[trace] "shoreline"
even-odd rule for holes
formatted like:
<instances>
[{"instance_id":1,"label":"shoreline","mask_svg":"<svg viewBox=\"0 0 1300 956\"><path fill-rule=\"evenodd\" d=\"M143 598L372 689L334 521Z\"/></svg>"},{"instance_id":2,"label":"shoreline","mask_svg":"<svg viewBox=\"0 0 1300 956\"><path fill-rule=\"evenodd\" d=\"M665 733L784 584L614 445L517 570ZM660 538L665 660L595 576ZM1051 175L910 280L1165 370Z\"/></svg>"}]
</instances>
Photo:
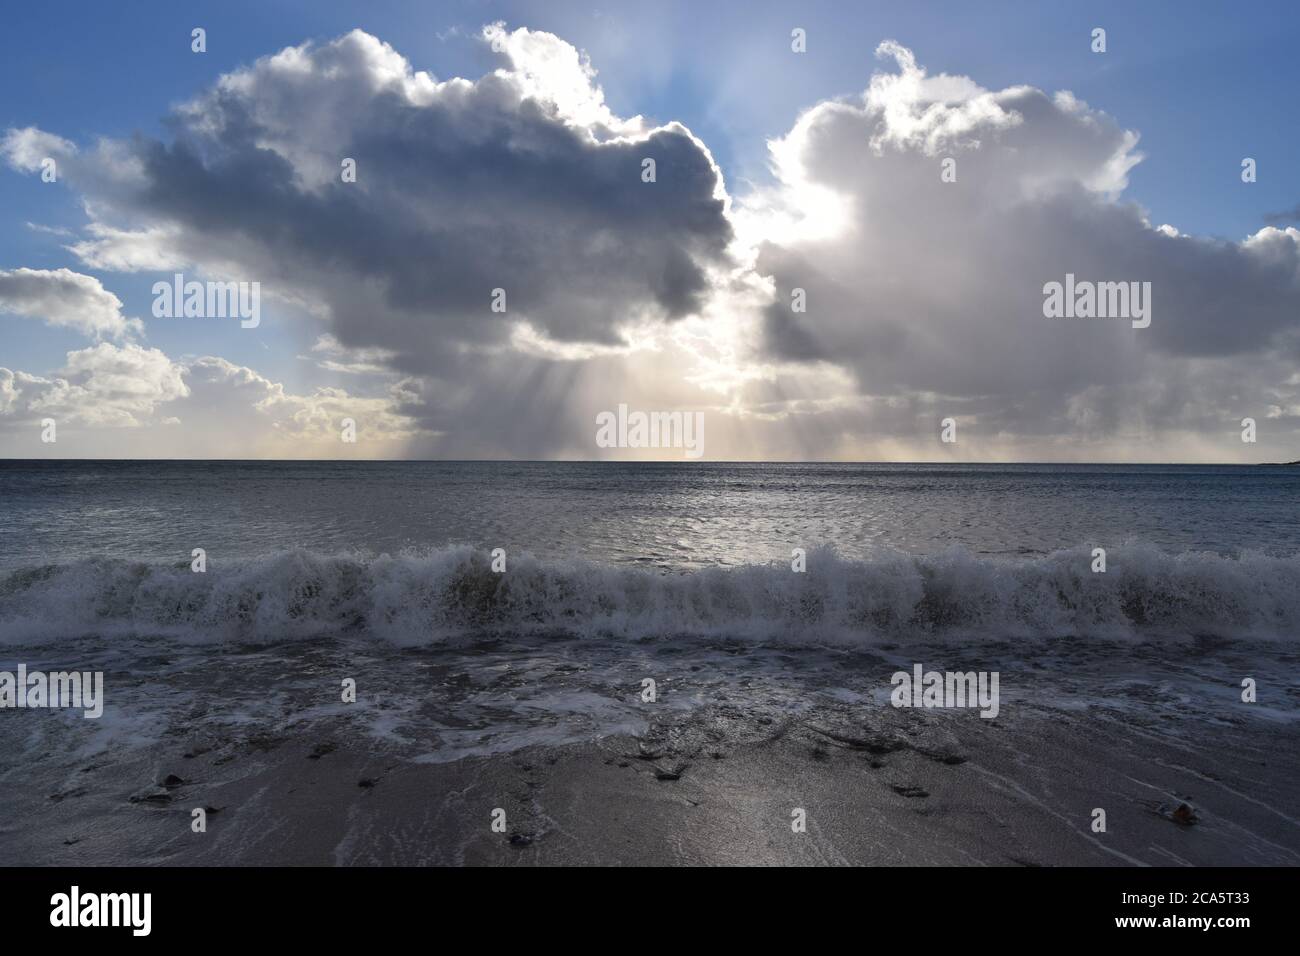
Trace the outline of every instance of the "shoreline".
<instances>
[{"instance_id":1,"label":"shoreline","mask_svg":"<svg viewBox=\"0 0 1300 956\"><path fill-rule=\"evenodd\" d=\"M845 865L1296 865L1300 860L1300 752L1296 747L1296 653L1281 645L1182 643L1133 645L897 647L831 655L829 668L786 648L729 648L729 672L691 648L651 646L675 667L656 705L639 704L636 685L612 687L573 661L588 645L537 646L531 672L512 672L482 649L375 654L374 675L419 672L414 696L395 691L377 712L323 707L300 694L343 662L357 668L353 646L210 653L207 666L226 675L198 699L180 694L185 673L197 687L205 678L189 659L169 659L163 646L136 658L138 697L123 705L139 722L166 726L155 741L88 754L57 734L83 735L89 730L47 711L51 735L24 758L13 749L21 732L13 714L0 714L6 757L0 765L0 861L10 865ZM931 662L946 658L1003 673L1002 713L990 720L971 710L894 709L881 679L905 657ZM530 686L567 681L559 700L612 695L642 722L600 710L599 721L621 729L584 740L529 743L530 735L561 737L562 707L539 711L527 697ZM1232 695L1205 696L1206 680L1238 672L1248 659L1262 688L1260 705L1234 705ZM222 708L239 681L253 682L285 719ZM463 734L502 752L463 756L451 744ZM191 832L191 810L207 808L206 833ZM1095 808L1106 810L1107 832L1090 830ZM792 831L792 812L806 811L806 833ZM1194 807L1195 823L1179 822L1178 804ZM505 829L493 832L495 809L505 810ZM504 726L522 720L514 737L503 741ZM463 670L483 656L482 674Z\"/></svg>"}]
</instances>

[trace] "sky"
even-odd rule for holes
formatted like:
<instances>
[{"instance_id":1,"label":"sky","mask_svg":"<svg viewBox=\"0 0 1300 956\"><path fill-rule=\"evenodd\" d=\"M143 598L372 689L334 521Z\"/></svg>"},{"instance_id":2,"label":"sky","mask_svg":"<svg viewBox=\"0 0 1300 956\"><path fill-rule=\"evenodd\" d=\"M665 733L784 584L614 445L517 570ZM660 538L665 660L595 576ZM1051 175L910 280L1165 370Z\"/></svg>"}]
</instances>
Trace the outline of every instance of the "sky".
<instances>
[{"instance_id":1,"label":"sky","mask_svg":"<svg viewBox=\"0 0 1300 956\"><path fill-rule=\"evenodd\" d=\"M1255 462L1300 459L1300 179L1297 175L1300 12L1293 4L804 3L147 2L56 3L7 9L0 44L0 457L43 457ZM637 412L700 423L692 434L640 435ZM218 314L207 293L242 287L257 317ZM190 312L163 299L178 273L202 292ZM634 426L604 441L597 423L622 409ZM1108 302L1119 315L1089 314L1074 289ZM1073 300L1064 315L1048 307L1053 282Z\"/></svg>"}]
</instances>

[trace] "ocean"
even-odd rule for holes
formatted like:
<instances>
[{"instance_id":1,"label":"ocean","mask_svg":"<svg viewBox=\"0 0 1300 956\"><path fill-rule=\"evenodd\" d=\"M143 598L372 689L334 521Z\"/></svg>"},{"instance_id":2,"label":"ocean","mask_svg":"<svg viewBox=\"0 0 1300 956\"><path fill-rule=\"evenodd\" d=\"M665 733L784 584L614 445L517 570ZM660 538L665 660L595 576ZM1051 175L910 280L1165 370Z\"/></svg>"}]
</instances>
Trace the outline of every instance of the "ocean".
<instances>
[{"instance_id":1,"label":"ocean","mask_svg":"<svg viewBox=\"0 0 1300 956\"><path fill-rule=\"evenodd\" d=\"M414 645L483 631L664 636L695 633L812 643L945 632L1027 637L1170 632L1224 636L1290 636L1300 618L1300 468L1167 466L369 462L0 462L0 624L10 641L121 633L262 640L351 630ZM205 574L190 571L195 548L205 552ZM493 550L503 549L506 574L491 571ZM1096 548L1105 549L1106 573L1093 571ZM804 574L792 572L796 548L804 551Z\"/></svg>"},{"instance_id":2,"label":"ocean","mask_svg":"<svg viewBox=\"0 0 1300 956\"><path fill-rule=\"evenodd\" d=\"M413 863L596 862L867 862L1300 862L1300 763L1293 745L1300 712L1300 469L1283 467L846 464L2 461L0 467L0 671L102 673L102 715L88 720L78 710L0 711L0 860L116 863ZM733 817L741 804L786 820L813 787L821 800L856 802L907 830L911 857L844 826L783 850ZM999 675L1000 704L988 713L891 707L891 676L917 668ZM599 814L631 805L644 817L635 860ZM1099 805L1135 815L1124 835L1099 841L1082 812ZM683 845L681 794L749 849L705 829ZM1166 829L1179 804L1193 800L1204 821L1196 847ZM1013 823L1010 835L953 829L975 805ZM214 841L191 838L184 815L200 805L215 808ZM507 806L512 820L508 840L480 825L480 815Z\"/></svg>"}]
</instances>

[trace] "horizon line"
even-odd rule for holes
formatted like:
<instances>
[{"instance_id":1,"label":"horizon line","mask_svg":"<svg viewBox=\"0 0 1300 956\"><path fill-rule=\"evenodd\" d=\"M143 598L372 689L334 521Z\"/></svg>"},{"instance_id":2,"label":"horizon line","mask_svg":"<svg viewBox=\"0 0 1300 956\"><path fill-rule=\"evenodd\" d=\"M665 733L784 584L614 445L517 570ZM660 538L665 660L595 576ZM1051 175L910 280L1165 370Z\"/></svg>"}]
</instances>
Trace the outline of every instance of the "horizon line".
<instances>
[{"instance_id":1,"label":"horizon line","mask_svg":"<svg viewBox=\"0 0 1300 956\"><path fill-rule=\"evenodd\" d=\"M589 459L465 458L174 458L152 457L90 458L59 457L31 458L0 456L0 462L38 462L99 463L103 462L216 463L382 463L507 464L600 464L623 465L631 464L730 465L752 464L761 465L807 465L830 464L871 465L1004 465L1119 466L1239 467L1243 468L1300 466L1300 460L1277 462L1149 461L1112 460L1108 461L1044 461L1022 460L996 461L871 460L861 459Z\"/></svg>"}]
</instances>

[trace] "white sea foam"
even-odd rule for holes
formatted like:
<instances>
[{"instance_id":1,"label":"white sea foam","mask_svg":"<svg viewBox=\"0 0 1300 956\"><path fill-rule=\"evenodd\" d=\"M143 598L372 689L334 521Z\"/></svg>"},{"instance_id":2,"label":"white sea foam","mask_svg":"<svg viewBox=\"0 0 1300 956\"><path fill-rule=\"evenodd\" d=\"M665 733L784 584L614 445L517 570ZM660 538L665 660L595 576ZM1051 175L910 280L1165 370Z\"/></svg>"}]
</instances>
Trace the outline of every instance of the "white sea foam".
<instances>
[{"instance_id":1,"label":"white sea foam","mask_svg":"<svg viewBox=\"0 0 1300 956\"><path fill-rule=\"evenodd\" d=\"M575 560L556 561L511 554L507 574L492 573L488 555L466 547L377 556L289 551L198 574L188 569L103 558L21 570L0 576L0 644L41 644L79 636L173 636L184 640L265 642L357 633L407 646L486 636L553 634L638 638L726 637L799 643L864 643L953 636L1005 638L1197 636L1291 638L1300 626L1300 558L1249 553L1233 558L1207 553L1168 554L1146 545L1111 548L1106 573L1092 573L1089 549L1082 547L1032 559L991 558L956 549L929 556L888 553L869 560L849 560L826 548L809 553L807 573L793 573L787 563L673 573Z\"/></svg>"}]
</instances>

